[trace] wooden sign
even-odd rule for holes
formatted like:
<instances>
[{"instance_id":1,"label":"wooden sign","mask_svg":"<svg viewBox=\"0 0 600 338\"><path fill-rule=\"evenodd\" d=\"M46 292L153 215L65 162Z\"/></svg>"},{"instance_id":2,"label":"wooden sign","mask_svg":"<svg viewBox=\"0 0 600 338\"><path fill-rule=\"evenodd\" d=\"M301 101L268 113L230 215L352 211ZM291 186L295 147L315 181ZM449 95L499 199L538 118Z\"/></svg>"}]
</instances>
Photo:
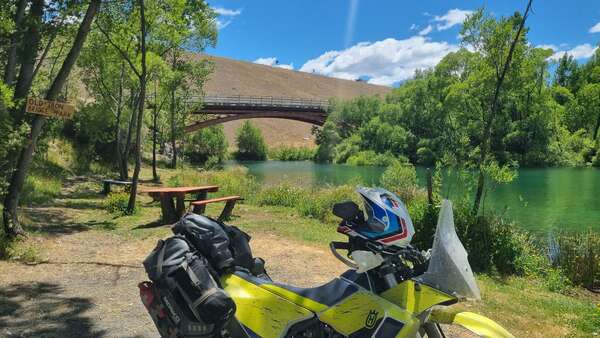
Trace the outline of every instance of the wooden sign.
<instances>
[{"instance_id":1,"label":"wooden sign","mask_svg":"<svg viewBox=\"0 0 600 338\"><path fill-rule=\"evenodd\" d=\"M60 102L55 101L51 101L40 99L28 97L26 107L26 112L52 117L57 117L67 119L72 119L75 111L75 106L71 104Z\"/></svg>"}]
</instances>

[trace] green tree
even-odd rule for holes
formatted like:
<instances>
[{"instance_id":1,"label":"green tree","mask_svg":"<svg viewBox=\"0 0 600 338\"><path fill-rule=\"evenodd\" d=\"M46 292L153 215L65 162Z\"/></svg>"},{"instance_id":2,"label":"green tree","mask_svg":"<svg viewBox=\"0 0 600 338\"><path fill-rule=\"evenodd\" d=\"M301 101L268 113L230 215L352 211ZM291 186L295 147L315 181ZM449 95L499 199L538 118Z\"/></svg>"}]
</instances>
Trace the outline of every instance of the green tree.
<instances>
[{"instance_id":1,"label":"green tree","mask_svg":"<svg viewBox=\"0 0 600 338\"><path fill-rule=\"evenodd\" d=\"M38 141L47 118L41 115L35 115L29 124L25 115L23 100L31 92L33 80L43 60L36 62L42 39L42 32L47 23L43 18L46 13L50 17L60 17L64 15L74 15L82 20L75 24L77 28L75 35L69 41L70 47L67 54L62 58L62 63L56 74L52 74L52 79L44 95L44 99L53 101L58 99L79 56L100 6L100 0L91 0L87 6L82 8L79 3L67 4L60 2L51 3L46 6L43 0L33 0L28 9L23 1L19 1L14 17L15 32L11 39L13 44L9 46L9 57L5 66L5 85L14 85L13 100L19 103L12 109L13 129L20 129L23 123L28 123L31 127L29 134L24 141L14 163L14 170L9 171L10 179L8 190L4 198L3 220L6 234L13 237L24 232L18 221L17 210L21 193ZM20 51L19 59L12 59L12 47ZM54 38L50 36L47 46L41 55L43 59ZM21 67L14 83L17 66ZM19 36L21 31L25 31L24 37ZM57 7L60 14L53 13Z\"/></svg>"},{"instance_id":2,"label":"green tree","mask_svg":"<svg viewBox=\"0 0 600 338\"><path fill-rule=\"evenodd\" d=\"M261 161L267 159L267 148L261 133L260 129L254 126L250 121L246 120L238 130L236 136L237 150L234 157L239 160L257 160Z\"/></svg>"},{"instance_id":3,"label":"green tree","mask_svg":"<svg viewBox=\"0 0 600 338\"><path fill-rule=\"evenodd\" d=\"M146 104L146 86L149 79L149 65L164 62L164 57L171 51L185 48L196 48L201 51L216 35L215 14L205 1L186 1L170 0L166 1L150 0L122 0L109 3L97 26L109 45L115 49L135 75L138 87L137 97L134 98L135 116L130 123L135 123L135 140L134 144L135 166L132 179L129 207L130 211L134 209L141 166L142 148L142 126ZM140 27L133 31L131 27Z\"/></svg>"},{"instance_id":4,"label":"green tree","mask_svg":"<svg viewBox=\"0 0 600 338\"><path fill-rule=\"evenodd\" d=\"M222 124L210 127L201 129L195 132L190 136L185 144L185 154L189 159L191 163L203 165L210 167L222 163L226 156L228 147Z\"/></svg>"}]
</instances>

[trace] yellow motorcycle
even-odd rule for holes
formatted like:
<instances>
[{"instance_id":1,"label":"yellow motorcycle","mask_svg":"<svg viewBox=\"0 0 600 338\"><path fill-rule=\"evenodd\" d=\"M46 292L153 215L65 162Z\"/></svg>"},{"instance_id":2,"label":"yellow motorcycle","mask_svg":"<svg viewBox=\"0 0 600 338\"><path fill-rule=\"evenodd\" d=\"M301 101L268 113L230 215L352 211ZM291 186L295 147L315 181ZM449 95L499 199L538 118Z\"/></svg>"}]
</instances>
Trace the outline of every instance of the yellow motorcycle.
<instances>
[{"instance_id":1,"label":"yellow motorcycle","mask_svg":"<svg viewBox=\"0 0 600 338\"><path fill-rule=\"evenodd\" d=\"M307 338L356 337L445 337L442 324L460 326L482 337L513 337L509 332L493 321L479 314L454 310L449 306L467 299L480 299L480 293L467 259L467 254L455 231L451 201L443 200L432 249L427 252L421 252L409 245L406 240L410 241L412 225L403 204L389 192L381 190L358 193L379 194L380 200L402 212L395 214L385 213L378 215L371 208L378 206L366 203L365 208L387 224L385 228L364 219L363 213L354 202L336 203L332 212L342 219L337 231L348 236L348 242L331 242L330 247L334 256L350 267L348 271L324 285L312 288L300 288L271 281L268 276L260 277L240 271L222 276L221 283L224 289L234 300L237 308L235 315L235 328L229 328L231 337L303 337ZM385 232L390 226L390 217L397 220L398 228L392 232ZM339 250L348 251L345 256Z\"/></svg>"}]
</instances>

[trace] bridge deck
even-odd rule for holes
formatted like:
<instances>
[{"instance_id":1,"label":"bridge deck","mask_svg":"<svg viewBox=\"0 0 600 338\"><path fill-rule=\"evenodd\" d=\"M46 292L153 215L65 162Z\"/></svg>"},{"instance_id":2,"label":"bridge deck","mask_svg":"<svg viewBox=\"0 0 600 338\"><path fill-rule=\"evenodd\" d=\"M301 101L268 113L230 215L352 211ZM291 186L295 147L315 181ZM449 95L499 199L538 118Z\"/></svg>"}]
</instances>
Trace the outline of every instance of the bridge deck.
<instances>
[{"instance_id":1,"label":"bridge deck","mask_svg":"<svg viewBox=\"0 0 600 338\"><path fill-rule=\"evenodd\" d=\"M329 106L328 101L324 100L303 99L293 98L285 98L261 96L256 97L234 96L205 96L203 100L203 109L234 107L250 108L249 107L279 108L278 110L294 109L295 110L303 109L320 110L326 110Z\"/></svg>"},{"instance_id":2,"label":"bridge deck","mask_svg":"<svg viewBox=\"0 0 600 338\"><path fill-rule=\"evenodd\" d=\"M191 132L209 126L239 119L258 118L280 118L299 121L319 125L323 125L326 119L329 105L328 101L307 99L290 98L268 97L222 96L206 96L201 100L202 106L192 114L217 115L212 119L194 122L185 128L186 132Z\"/></svg>"}]
</instances>

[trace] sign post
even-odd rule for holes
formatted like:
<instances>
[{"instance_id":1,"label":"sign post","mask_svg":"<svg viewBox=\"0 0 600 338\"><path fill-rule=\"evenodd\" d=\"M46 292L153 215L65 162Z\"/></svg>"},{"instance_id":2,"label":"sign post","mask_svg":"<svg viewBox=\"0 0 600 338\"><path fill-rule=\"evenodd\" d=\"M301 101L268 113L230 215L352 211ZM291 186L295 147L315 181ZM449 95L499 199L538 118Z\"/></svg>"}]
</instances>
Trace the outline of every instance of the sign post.
<instances>
[{"instance_id":1,"label":"sign post","mask_svg":"<svg viewBox=\"0 0 600 338\"><path fill-rule=\"evenodd\" d=\"M26 112L42 115L50 117L57 117L65 119L72 119L75 111L75 106L71 104L60 102L55 101L51 101L40 99L28 97L26 107Z\"/></svg>"}]
</instances>

